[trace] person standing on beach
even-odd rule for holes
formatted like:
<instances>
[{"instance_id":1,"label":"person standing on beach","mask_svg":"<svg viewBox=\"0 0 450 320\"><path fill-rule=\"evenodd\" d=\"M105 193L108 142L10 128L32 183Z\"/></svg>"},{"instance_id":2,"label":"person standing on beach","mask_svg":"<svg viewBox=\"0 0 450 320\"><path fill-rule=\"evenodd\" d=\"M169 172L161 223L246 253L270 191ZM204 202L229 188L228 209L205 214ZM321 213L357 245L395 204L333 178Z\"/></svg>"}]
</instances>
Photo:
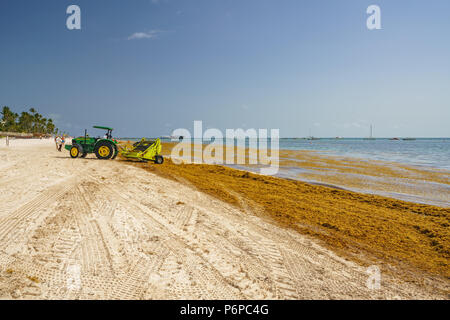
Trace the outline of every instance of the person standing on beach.
<instances>
[{"instance_id":1,"label":"person standing on beach","mask_svg":"<svg viewBox=\"0 0 450 320\"><path fill-rule=\"evenodd\" d=\"M6 146L9 147L9 137L7 134L6 139Z\"/></svg>"},{"instance_id":2,"label":"person standing on beach","mask_svg":"<svg viewBox=\"0 0 450 320\"><path fill-rule=\"evenodd\" d=\"M65 137L63 134L61 141L61 148L59 149L62 149L65 145Z\"/></svg>"},{"instance_id":3,"label":"person standing on beach","mask_svg":"<svg viewBox=\"0 0 450 320\"><path fill-rule=\"evenodd\" d=\"M61 152L62 144L62 140L58 135L55 140L56 142L56 144L57 150Z\"/></svg>"}]
</instances>

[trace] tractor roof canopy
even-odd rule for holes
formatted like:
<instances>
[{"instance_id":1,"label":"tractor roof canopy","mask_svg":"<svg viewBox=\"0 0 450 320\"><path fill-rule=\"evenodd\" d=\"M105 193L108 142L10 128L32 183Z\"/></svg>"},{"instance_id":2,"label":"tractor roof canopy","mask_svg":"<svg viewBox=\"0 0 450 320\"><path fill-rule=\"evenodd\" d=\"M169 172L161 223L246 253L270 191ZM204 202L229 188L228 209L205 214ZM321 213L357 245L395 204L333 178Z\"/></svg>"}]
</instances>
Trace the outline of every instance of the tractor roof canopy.
<instances>
[{"instance_id":1,"label":"tractor roof canopy","mask_svg":"<svg viewBox=\"0 0 450 320\"><path fill-rule=\"evenodd\" d=\"M108 130L113 130L113 128L101 126L93 126L93 128L101 129Z\"/></svg>"}]
</instances>

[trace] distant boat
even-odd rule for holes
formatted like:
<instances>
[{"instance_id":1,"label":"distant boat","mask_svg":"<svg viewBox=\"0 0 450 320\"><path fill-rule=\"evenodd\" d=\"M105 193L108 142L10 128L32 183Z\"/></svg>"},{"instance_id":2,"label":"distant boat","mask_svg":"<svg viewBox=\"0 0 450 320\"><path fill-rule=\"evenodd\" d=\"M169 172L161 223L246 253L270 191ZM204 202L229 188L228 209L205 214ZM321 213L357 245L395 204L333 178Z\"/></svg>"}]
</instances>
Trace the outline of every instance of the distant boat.
<instances>
[{"instance_id":1,"label":"distant boat","mask_svg":"<svg viewBox=\"0 0 450 320\"><path fill-rule=\"evenodd\" d=\"M373 138L373 128L371 124L370 126L370 136L368 138L364 138L364 140L375 140L375 138Z\"/></svg>"},{"instance_id":2,"label":"distant boat","mask_svg":"<svg viewBox=\"0 0 450 320\"><path fill-rule=\"evenodd\" d=\"M311 132L311 129L309 129L309 136L305 138L308 140L319 140L319 138L314 137Z\"/></svg>"},{"instance_id":3,"label":"distant boat","mask_svg":"<svg viewBox=\"0 0 450 320\"><path fill-rule=\"evenodd\" d=\"M184 137L182 136L161 136L162 139L164 139L177 140L182 141Z\"/></svg>"},{"instance_id":4,"label":"distant boat","mask_svg":"<svg viewBox=\"0 0 450 320\"><path fill-rule=\"evenodd\" d=\"M417 139L415 138L402 138L402 140L407 141L412 141Z\"/></svg>"},{"instance_id":5,"label":"distant boat","mask_svg":"<svg viewBox=\"0 0 450 320\"><path fill-rule=\"evenodd\" d=\"M392 138L388 140L395 140L396 141L401 139L398 138Z\"/></svg>"}]
</instances>

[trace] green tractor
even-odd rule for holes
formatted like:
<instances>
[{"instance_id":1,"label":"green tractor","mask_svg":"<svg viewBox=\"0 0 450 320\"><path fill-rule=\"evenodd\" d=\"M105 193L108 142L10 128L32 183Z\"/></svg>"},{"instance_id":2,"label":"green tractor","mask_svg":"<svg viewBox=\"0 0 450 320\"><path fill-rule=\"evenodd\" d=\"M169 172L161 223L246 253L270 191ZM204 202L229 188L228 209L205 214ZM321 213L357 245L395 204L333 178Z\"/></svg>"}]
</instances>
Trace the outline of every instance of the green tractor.
<instances>
[{"instance_id":1,"label":"green tractor","mask_svg":"<svg viewBox=\"0 0 450 320\"><path fill-rule=\"evenodd\" d=\"M92 128L102 129L107 131L103 138L99 137L91 137L87 134L87 130L85 130L85 135L83 136L72 139L72 145L65 145L65 149L69 150L71 158L79 158L77 157L85 158L88 153L95 153L96 157L103 160L111 159L115 159L117 156L119 151L117 146L118 142L117 140L112 138L112 128L100 126L95 126Z\"/></svg>"}]
</instances>

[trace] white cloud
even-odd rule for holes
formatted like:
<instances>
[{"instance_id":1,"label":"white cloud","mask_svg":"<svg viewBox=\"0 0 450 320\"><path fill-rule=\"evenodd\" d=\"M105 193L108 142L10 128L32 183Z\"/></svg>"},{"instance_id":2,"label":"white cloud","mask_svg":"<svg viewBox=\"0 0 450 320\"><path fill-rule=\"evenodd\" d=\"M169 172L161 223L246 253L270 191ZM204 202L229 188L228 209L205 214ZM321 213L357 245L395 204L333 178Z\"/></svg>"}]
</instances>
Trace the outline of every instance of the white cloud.
<instances>
[{"instance_id":1,"label":"white cloud","mask_svg":"<svg viewBox=\"0 0 450 320\"><path fill-rule=\"evenodd\" d=\"M163 31L157 30L150 30L152 31L144 32L136 32L130 35L127 39L130 40L149 39L153 39L156 38L158 34L162 32Z\"/></svg>"}]
</instances>

